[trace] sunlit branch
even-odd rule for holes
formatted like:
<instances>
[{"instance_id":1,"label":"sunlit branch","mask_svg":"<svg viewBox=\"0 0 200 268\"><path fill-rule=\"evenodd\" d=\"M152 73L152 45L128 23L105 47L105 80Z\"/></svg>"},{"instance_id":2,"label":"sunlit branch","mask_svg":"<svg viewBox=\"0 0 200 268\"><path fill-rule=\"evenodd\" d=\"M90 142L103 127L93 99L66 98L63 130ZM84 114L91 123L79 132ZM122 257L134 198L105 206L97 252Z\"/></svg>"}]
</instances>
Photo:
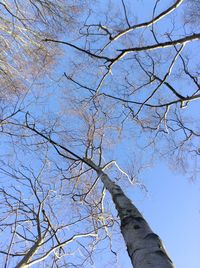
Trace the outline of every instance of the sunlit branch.
<instances>
[{"instance_id":1,"label":"sunlit branch","mask_svg":"<svg viewBox=\"0 0 200 268\"><path fill-rule=\"evenodd\" d=\"M42 261L46 259L50 254L56 251L56 250L65 246L69 243L72 242L77 239L83 237L94 237L98 236L94 233L89 232L87 233L82 233L75 235L68 239L62 242L58 245L52 248L48 251L42 256L32 261L29 261L27 267L33 265L37 264L37 263Z\"/></svg>"},{"instance_id":2,"label":"sunlit branch","mask_svg":"<svg viewBox=\"0 0 200 268\"><path fill-rule=\"evenodd\" d=\"M136 29L145 28L143 27L148 27L157 22L172 12L182 4L184 0L177 0L174 4L167 9L162 12L154 18L146 22L140 23L141 24L136 24L122 31L113 37L111 37L111 41L116 40L126 34Z\"/></svg>"},{"instance_id":3,"label":"sunlit branch","mask_svg":"<svg viewBox=\"0 0 200 268\"><path fill-rule=\"evenodd\" d=\"M120 59L127 54L132 52L149 51L157 49L166 48L171 47L177 45L184 45L189 42L193 41L200 40L200 33L197 33L192 35L186 36L185 37L175 40L169 41L157 44L140 47L136 47L124 49L118 49L118 51L121 51L121 55L120 53L115 59L114 57L113 61L118 61L116 60Z\"/></svg>"}]
</instances>

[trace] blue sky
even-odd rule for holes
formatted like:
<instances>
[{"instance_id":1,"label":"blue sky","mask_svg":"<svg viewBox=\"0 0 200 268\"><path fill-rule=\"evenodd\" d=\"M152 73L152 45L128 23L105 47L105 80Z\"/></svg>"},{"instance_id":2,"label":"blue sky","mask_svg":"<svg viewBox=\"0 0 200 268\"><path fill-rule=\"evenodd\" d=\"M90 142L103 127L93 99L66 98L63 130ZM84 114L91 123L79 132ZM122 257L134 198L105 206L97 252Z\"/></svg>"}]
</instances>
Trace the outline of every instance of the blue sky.
<instances>
[{"instance_id":1,"label":"blue sky","mask_svg":"<svg viewBox=\"0 0 200 268\"><path fill-rule=\"evenodd\" d=\"M137 205L143 213L154 231L157 232L163 241L170 256L174 262L177 268L198 268L200 260L199 258L200 248L200 234L199 230L200 222L200 185L198 179L194 182L188 181L184 174L174 174L173 171L166 167L166 164L161 162L154 168L143 174L144 182L148 189L148 193L147 196L137 198ZM131 198L135 199L133 194Z\"/></svg>"},{"instance_id":2,"label":"blue sky","mask_svg":"<svg viewBox=\"0 0 200 268\"><path fill-rule=\"evenodd\" d=\"M200 238L199 225L200 227L200 185L197 177L195 182L191 182L188 178L190 174L186 174L170 169L167 162L161 162L157 161L155 165L140 173L140 179L147 188L148 192L142 192L139 187L131 186L126 191L131 199L144 215L147 220L154 231L161 237L169 255L175 264L177 268L199 268ZM155 1L135 1L131 11L137 10L136 14L141 18L138 22L145 20L147 13L149 19L151 18L149 10L152 10ZM120 163L124 164L131 153L127 151L131 145L126 142L120 145L116 152L110 152L111 158L116 156ZM130 264L127 254L126 256L120 256L119 261L120 268L127 268ZM170 14L170 19L164 20L164 23L159 25L163 32L170 27L168 24L173 18ZM160 1L157 10L158 14L164 7L168 6L173 1L165 1L164 6L162 1ZM193 109L188 114L192 113L197 114L199 105L195 104ZM183 14L182 10L179 14L181 22ZM102 5L104 8L104 3L108 3L103 0ZM128 152L128 156L127 158L124 153ZM97 267L101 267L100 263L95 266ZM191 105L188 105L190 109L191 109Z\"/></svg>"},{"instance_id":3,"label":"blue sky","mask_svg":"<svg viewBox=\"0 0 200 268\"><path fill-rule=\"evenodd\" d=\"M141 192L141 190L137 188L131 189L128 190L128 195L144 215L152 228L162 239L169 255L175 264L177 268L199 268L200 260L200 204L200 192L199 173L196 174L194 181L190 180L191 174L186 174L183 172L174 170L169 168L168 163L162 161L158 161L154 167L148 169L140 174L140 178L147 188L148 192ZM138 10L138 14L143 16L141 21L146 14L155 2L156 1L135 1L134 4L135 10ZM198 116L199 112L199 104L197 102L187 108L185 112L188 115ZM120 262L121 268L126 268L131 264L124 259ZM166 6L173 1L159 1L158 10L162 10L162 6L163 2ZM124 143L120 148L121 157L124 154L123 149ZM183 20L183 11L179 12L180 20ZM198 48L198 44L194 44L193 54ZM168 27L168 24L160 25L164 29ZM125 152L129 149L129 145L126 145ZM185 84L182 84L182 91L184 89ZM141 6L141 2L145 5Z\"/></svg>"},{"instance_id":4,"label":"blue sky","mask_svg":"<svg viewBox=\"0 0 200 268\"><path fill-rule=\"evenodd\" d=\"M136 185L130 186L125 181L124 186L125 192L143 214L155 233L161 237L169 255L178 268L199 268L200 234L199 230L200 222L200 186L197 173L196 180L192 181L189 178L191 174L186 174L179 169L179 172L169 168L167 162L156 160L155 164L139 173L139 179L146 187L147 191L143 191ZM55 120L55 127L57 132L54 137L65 144L67 136L68 142L67 146L71 148L81 156L84 152L85 148L81 142L87 130L83 118L79 120L77 110L73 114L70 109L76 104L68 102L69 96L84 98L88 92L76 90L71 95L70 88L71 84L63 76L63 72L76 72L78 78L85 82L91 83L98 82L99 77L95 72L94 67L85 65L80 70L79 68L71 69L69 64L70 60L77 61L77 66L84 57L79 59L72 49L65 47L64 50L66 54L52 73L58 78L63 78L61 83L58 86L57 81L45 83L48 90L36 86L32 92L33 96L29 95L25 101L30 101L29 98L38 99L33 95L37 92L41 102L26 107L29 112L34 114L40 121L43 116L44 123L38 123L36 128L43 128L42 124L51 124ZM104 143L105 155L106 160L116 159L120 165L127 171L126 164L131 165L130 158L134 155L132 162L133 167L137 169L137 165L141 164L150 157L152 150L138 155L136 154L142 151L136 148L137 142L144 146L148 138L140 133L135 123L133 127L129 125L122 137L122 141L116 137L121 135L109 129L105 130L107 136L113 140L116 139L119 145L114 145L110 147ZM113 70L113 77L109 76L106 82L111 83L110 89L106 84L102 87L102 91L109 92L116 89L112 79L117 81L122 80L121 72L123 64L133 68L125 60L121 65L117 63ZM151 10L155 1L151 0L146 3L146 1L136 1L132 11L136 10L142 21L148 12L148 19L150 19L152 14L149 10ZM119 267L124 268L131 267L127 254L119 256ZM105 101L106 112L111 107L114 115L121 114L120 105L115 109L115 105ZM187 107L185 113L189 116L193 114L198 114L198 110L199 105L195 104L187 113ZM65 160L60 163L59 158L52 149L49 154L59 164L64 167L66 164ZM168 27L167 20L163 24L159 24L164 33ZM37 169L36 163L33 163L29 153L26 156L35 169ZM162 1L160 1L158 7L158 11L163 10ZM140 74L130 73L130 77L134 74L137 81ZM102 267L100 261L93 267ZM115 128L120 121L114 120ZM148 89L143 95L138 97L144 97L145 94L149 94ZM165 5L169 4L173 1L166 1ZM184 82L178 85L184 87ZM25 155L22 155L22 160L25 160ZM153 40L147 38L148 43ZM94 64L96 69L100 66ZM194 45L194 51L198 49ZM76 140L77 136L81 140ZM115 179L114 175L110 179ZM88 113L92 112L93 107ZM136 136L137 141L133 140ZM122 244L119 240L118 245ZM30 122L33 120L30 116ZM117 45L121 46L122 42ZM81 43L78 39L77 43ZM166 66L165 62L162 66ZM190 86L186 89L190 90ZM70 133L75 129L74 133ZM71 52L70 56L67 55Z\"/></svg>"},{"instance_id":5,"label":"blue sky","mask_svg":"<svg viewBox=\"0 0 200 268\"><path fill-rule=\"evenodd\" d=\"M131 185L123 187L123 182L121 183L121 187L143 215L155 233L159 235L163 242L170 257L176 266L178 268L199 268L200 258L199 259L200 249L200 234L199 230L200 222L200 189L199 174L198 172L194 174L181 172L180 169L176 170L169 165L169 162L162 160L157 160L155 164L145 169L139 174L138 179L146 188L146 190L142 190L140 186ZM135 160L132 162L129 161L130 149L131 145L128 140L127 142L120 144L116 153L113 153L115 159L119 159L120 167L124 167L126 171L128 162L136 164ZM128 256L121 254L119 260L120 264L120 268L132 267L128 259ZM193 112L197 111L197 105L195 105L193 111ZM127 157L124 153L128 152ZM137 157L141 158L141 154Z\"/></svg>"},{"instance_id":6,"label":"blue sky","mask_svg":"<svg viewBox=\"0 0 200 268\"><path fill-rule=\"evenodd\" d=\"M159 235L163 242L168 254L177 268L199 268L200 236L199 228L200 224L200 184L198 180L194 181L189 181L185 174L176 173L167 167L166 163L161 162L142 173L140 177L147 188L148 192L142 190L134 185L125 190L125 192L141 212L155 233ZM118 264L109 267L127 268L132 267L128 256L126 252L122 250L119 253L118 260ZM102 267L100 257L93 267L98 268ZM119 239L118 243L122 243Z\"/></svg>"}]
</instances>

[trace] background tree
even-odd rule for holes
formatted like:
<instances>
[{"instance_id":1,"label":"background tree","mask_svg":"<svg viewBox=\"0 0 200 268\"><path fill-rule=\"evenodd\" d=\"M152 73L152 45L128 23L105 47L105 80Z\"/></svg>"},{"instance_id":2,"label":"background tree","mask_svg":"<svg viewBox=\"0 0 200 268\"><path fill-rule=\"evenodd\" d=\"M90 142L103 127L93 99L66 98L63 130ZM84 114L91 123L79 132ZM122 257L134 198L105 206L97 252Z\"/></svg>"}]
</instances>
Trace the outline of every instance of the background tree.
<instances>
[{"instance_id":1,"label":"background tree","mask_svg":"<svg viewBox=\"0 0 200 268\"><path fill-rule=\"evenodd\" d=\"M1 178L7 179L0 191L1 205L1 249L1 265L7 267L31 267L32 265L43 266L42 264L47 262L50 267L70 266L82 266L92 262L92 257L95 246L100 242L102 238L100 229L104 228L108 228L113 225L112 220L104 218L104 225L95 224L103 215L103 213L93 208L89 209L84 204L76 206L70 197L73 196L73 188L63 189L62 181L54 179L59 176L59 170L48 172L49 160L44 159L41 167L36 170L24 166L23 164L15 169L4 164L1 168Z\"/></svg>"},{"instance_id":2,"label":"background tree","mask_svg":"<svg viewBox=\"0 0 200 268\"><path fill-rule=\"evenodd\" d=\"M45 1L20 1L22 0L12 1L7 0L0 3L1 16L0 19L1 43L0 73L1 77L1 98L6 99L18 95L19 93L26 92L32 88L34 83L41 83L45 75L50 74L51 67L59 53L53 44L45 44L42 40L46 37L58 37L64 32L69 35L72 30L72 23L75 30L76 21L76 16L84 9L84 5L80 1L76 1L76 3L71 3L68 1Z\"/></svg>"}]
</instances>

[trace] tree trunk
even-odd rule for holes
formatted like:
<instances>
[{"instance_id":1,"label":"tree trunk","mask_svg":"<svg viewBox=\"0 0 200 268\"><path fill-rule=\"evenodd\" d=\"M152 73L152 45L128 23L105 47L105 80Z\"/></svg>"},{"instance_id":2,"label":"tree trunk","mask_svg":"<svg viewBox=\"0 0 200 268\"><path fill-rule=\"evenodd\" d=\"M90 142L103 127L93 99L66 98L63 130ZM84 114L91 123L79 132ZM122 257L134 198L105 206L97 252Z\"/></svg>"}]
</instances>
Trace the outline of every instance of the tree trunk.
<instances>
[{"instance_id":1,"label":"tree trunk","mask_svg":"<svg viewBox=\"0 0 200 268\"><path fill-rule=\"evenodd\" d=\"M42 238L39 238L36 242L28 251L21 261L17 264L15 268L27 268L29 267L28 263L31 259L33 256L37 251L39 249L42 242Z\"/></svg>"},{"instance_id":2,"label":"tree trunk","mask_svg":"<svg viewBox=\"0 0 200 268\"><path fill-rule=\"evenodd\" d=\"M166 252L159 236L154 233L149 226L142 215L138 210L126 196L120 187L110 180L110 178L97 166L89 159L85 160L91 167L95 169L102 182L111 195L114 203L119 215L121 222L121 232L124 238L131 261L134 268L173 268L175 267Z\"/></svg>"}]
</instances>

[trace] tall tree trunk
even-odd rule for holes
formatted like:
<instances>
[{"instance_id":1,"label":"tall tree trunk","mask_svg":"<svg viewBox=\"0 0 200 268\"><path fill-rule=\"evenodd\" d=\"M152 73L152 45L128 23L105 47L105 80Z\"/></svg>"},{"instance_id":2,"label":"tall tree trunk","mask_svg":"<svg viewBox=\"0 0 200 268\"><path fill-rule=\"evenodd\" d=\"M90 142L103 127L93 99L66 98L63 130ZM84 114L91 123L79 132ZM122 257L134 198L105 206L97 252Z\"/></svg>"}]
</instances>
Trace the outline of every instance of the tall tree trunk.
<instances>
[{"instance_id":1,"label":"tall tree trunk","mask_svg":"<svg viewBox=\"0 0 200 268\"><path fill-rule=\"evenodd\" d=\"M114 203L118 212L121 222L121 231L125 241L130 258L134 268L170 268L174 267L173 263L168 256L160 239L159 236L154 233L149 226L142 215L138 210L126 196L120 187L110 180L110 179L104 172L99 172L98 176L101 176L101 180L108 191L111 195Z\"/></svg>"},{"instance_id":2,"label":"tall tree trunk","mask_svg":"<svg viewBox=\"0 0 200 268\"><path fill-rule=\"evenodd\" d=\"M134 268L175 268L175 267L170 259L167 254L161 240L158 235L153 232L146 221L142 215L138 210L126 196L120 187L111 180L108 175L103 172L103 168L101 168L94 163L91 159L86 158L82 158L66 148L60 145L36 130L27 125L27 127L35 132L47 140L51 143L59 147L70 154L83 162L96 171L102 182L111 195L121 221L121 232L125 241L127 248L127 250Z\"/></svg>"},{"instance_id":3,"label":"tall tree trunk","mask_svg":"<svg viewBox=\"0 0 200 268\"><path fill-rule=\"evenodd\" d=\"M89 159L89 165L95 169L102 182L111 195L121 221L121 232L124 238L131 261L134 268L173 268L175 267L170 259L167 254L165 250L161 240L158 235L153 232L146 221L142 215L138 210L126 196L120 187L116 184L97 166Z\"/></svg>"}]
</instances>

